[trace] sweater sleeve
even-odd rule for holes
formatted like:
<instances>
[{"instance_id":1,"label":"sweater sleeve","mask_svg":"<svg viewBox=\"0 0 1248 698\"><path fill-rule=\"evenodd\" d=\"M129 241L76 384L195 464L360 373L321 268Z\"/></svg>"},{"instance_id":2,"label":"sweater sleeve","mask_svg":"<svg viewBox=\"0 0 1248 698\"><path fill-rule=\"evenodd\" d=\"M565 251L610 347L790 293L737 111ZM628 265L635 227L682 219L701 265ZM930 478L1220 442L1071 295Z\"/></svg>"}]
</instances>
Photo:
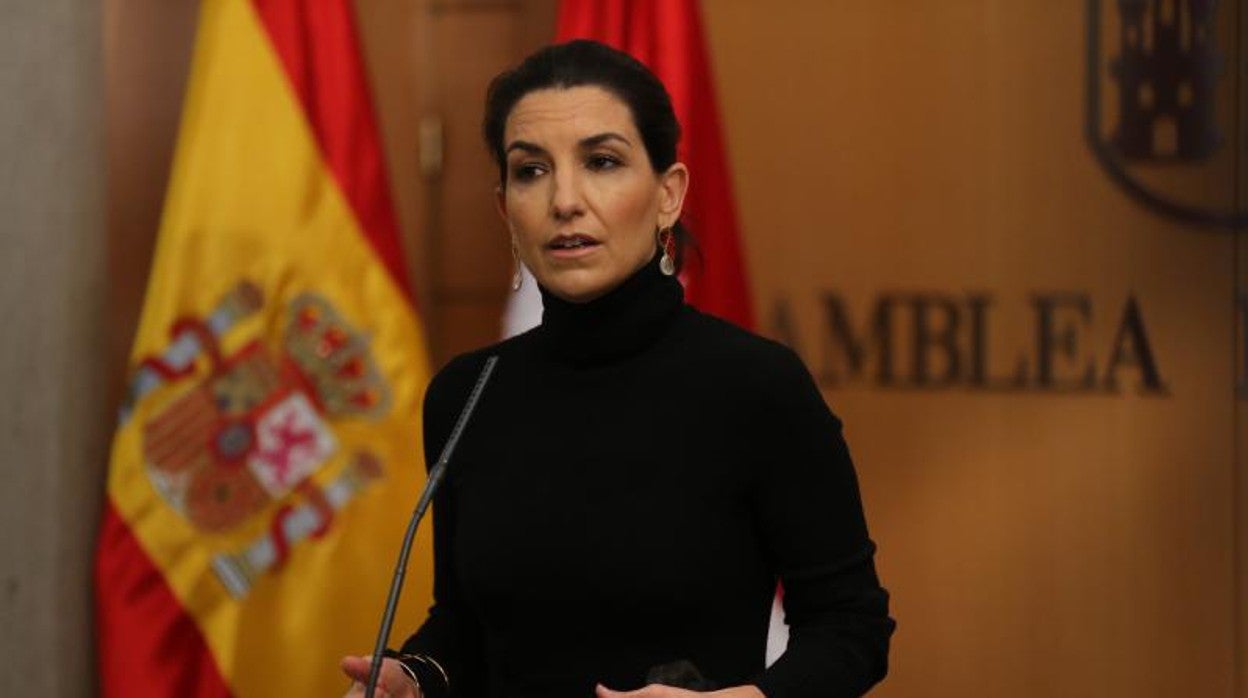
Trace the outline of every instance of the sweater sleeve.
<instances>
[{"instance_id":1,"label":"sweater sleeve","mask_svg":"<svg viewBox=\"0 0 1248 698\"><path fill-rule=\"evenodd\" d=\"M485 668L482 632L475 613L464 603L454 561L455 505L451 483L452 469L435 496L433 503L434 600L425 621L403 645L402 652L425 655L432 658L445 669L450 685L450 695L459 698L481 698L486 695ZM425 459L428 468L436 463L475 377L462 359L449 365L432 380L425 395L423 417Z\"/></svg>"},{"instance_id":2,"label":"sweater sleeve","mask_svg":"<svg viewBox=\"0 0 1248 698\"><path fill-rule=\"evenodd\" d=\"M868 535L857 479L838 419L830 412L809 373L794 352L784 348L763 389L762 414L767 443L761 458L754 504L764 541L783 588L783 602L791 637L785 653L754 682L768 698L836 698L862 695L886 675L889 640L896 623L888 616L888 595L878 581L873 561L875 547Z\"/></svg>"}]
</instances>

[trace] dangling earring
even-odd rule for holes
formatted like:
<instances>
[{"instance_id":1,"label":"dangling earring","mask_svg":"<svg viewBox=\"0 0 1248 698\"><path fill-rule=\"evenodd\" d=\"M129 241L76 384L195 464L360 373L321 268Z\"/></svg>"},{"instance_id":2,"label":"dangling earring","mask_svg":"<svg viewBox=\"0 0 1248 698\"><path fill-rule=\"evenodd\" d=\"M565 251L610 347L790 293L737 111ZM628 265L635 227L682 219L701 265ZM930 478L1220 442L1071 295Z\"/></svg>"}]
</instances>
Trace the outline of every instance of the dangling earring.
<instances>
[{"instance_id":1,"label":"dangling earring","mask_svg":"<svg viewBox=\"0 0 1248 698\"><path fill-rule=\"evenodd\" d=\"M658 242L662 250L662 254L660 260L659 265L661 273L667 276L672 276L675 272L674 245L674 234L670 228L660 229L658 233Z\"/></svg>"},{"instance_id":2,"label":"dangling earring","mask_svg":"<svg viewBox=\"0 0 1248 698\"><path fill-rule=\"evenodd\" d=\"M513 242L511 249L513 254L513 276L511 282L511 290L518 293L523 283L523 268L520 261L517 248Z\"/></svg>"}]
</instances>

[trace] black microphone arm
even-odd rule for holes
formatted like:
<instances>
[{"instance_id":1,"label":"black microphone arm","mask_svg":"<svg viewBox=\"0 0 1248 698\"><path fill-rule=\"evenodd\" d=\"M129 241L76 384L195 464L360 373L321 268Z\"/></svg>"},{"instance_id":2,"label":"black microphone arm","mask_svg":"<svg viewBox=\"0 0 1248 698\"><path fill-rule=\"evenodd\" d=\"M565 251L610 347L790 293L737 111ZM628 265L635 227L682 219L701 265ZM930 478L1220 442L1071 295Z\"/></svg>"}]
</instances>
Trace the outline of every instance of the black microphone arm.
<instances>
[{"instance_id":1,"label":"black microphone arm","mask_svg":"<svg viewBox=\"0 0 1248 698\"><path fill-rule=\"evenodd\" d=\"M443 476L456 445L498 361L498 356L489 356L451 433L436 463L429 471L424 489L418 501L406 531L391 585L371 661L370 672L365 694L366 698L373 698L380 675L383 658L394 619L411 549L417 528L426 511Z\"/></svg>"}]
</instances>

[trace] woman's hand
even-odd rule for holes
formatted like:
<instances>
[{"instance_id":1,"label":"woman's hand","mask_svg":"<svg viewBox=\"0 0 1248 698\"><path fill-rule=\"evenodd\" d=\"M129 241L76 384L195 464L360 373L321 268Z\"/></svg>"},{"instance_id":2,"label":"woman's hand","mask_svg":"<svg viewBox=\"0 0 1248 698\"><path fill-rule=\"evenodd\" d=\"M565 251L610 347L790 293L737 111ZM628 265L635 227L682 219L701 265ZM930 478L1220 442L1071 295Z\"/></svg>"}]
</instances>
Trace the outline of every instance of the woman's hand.
<instances>
[{"instance_id":1,"label":"woman's hand","mask_svg":"<svg viewBox=\"0 0 1248 698\"><path fill-rule=\"evenodd\" d=\"M634 691L620 692L609 689L600 684L596 687L595 698L688 698L696 696L719 698L767 698L757 687L751 685L735 687L708 692L698 692L656 684L652 684Z\"/></svg>"},{"instance_id":2,"label":"woman's hand","mask_svg":"<svg viewBox=\"0 0 1248 698\"><path fill-rule=\"evenodd\" d=\"M423 698L421 691L408 675L400 668L397 659L384 658L374 698ZM364 697L371 667L371 656L348 656L341 659L340 666L344 672L353 682L345 698L360 698Z\"/></svg>"}]
</instances>

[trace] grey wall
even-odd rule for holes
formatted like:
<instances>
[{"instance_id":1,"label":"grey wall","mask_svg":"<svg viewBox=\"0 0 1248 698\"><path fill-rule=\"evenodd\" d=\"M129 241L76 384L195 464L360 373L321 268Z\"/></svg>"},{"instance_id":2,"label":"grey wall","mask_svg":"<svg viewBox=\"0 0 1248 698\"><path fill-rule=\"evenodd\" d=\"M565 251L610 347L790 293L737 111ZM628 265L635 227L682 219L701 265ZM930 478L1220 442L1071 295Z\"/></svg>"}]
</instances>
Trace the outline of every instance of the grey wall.
<instances>
[{"instance_id":1,"label":"grey wall","mask_svg":"<svg viewBox=\"0 0 1248 698\"><path fill-rule=\"evenodd\" d=\"M84 696L95 692L92 652L90 571L109 437L105 384L107 370L105 348L106 250L104 199L102 34L99 3L79 0L5 0L0 5L0 223L0 445L0 657L0 695Z\"/></svg>"}]
</instances>

